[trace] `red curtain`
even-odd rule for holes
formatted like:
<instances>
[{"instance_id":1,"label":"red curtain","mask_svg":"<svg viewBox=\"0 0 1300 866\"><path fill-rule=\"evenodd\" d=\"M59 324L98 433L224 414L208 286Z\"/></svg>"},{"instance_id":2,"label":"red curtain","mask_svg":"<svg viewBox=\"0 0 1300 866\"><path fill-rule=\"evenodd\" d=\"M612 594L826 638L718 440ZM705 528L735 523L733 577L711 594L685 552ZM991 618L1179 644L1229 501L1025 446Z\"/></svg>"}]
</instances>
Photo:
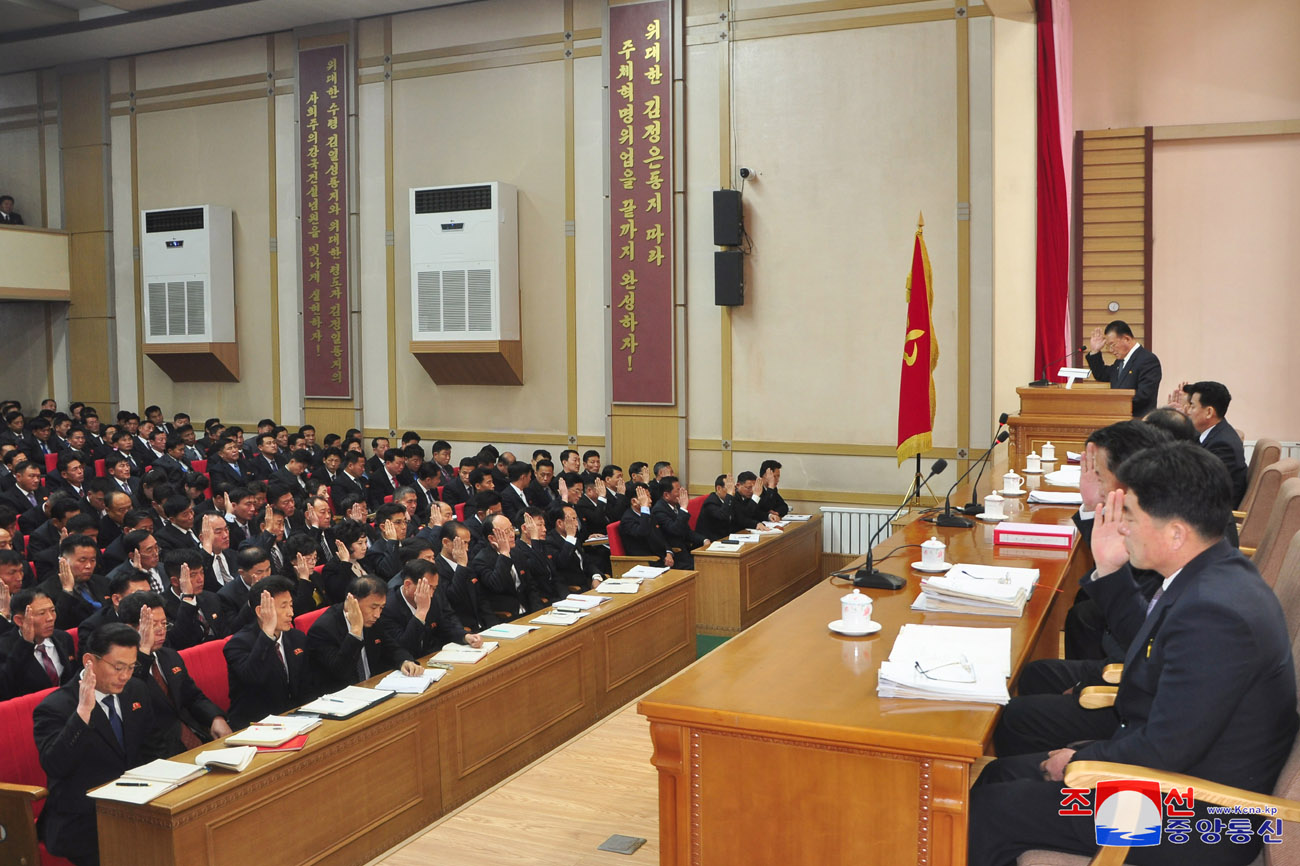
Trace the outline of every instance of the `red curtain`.
<instances>
[{"instance_id":1,"label":"red curtain","mask_svg":"<svg viewBox=\"0 0 1300 866\"><path fill-rule=\"evenodd\" d=\"M1035 377L1044 376L1052 381L1059 381L1055 371L1066 361L1065 329L1068 301L1069 240L1068 235L1068 204L1063 161L1056 68L1056 49L1053 28L1052 3L1048 0L1038 2L1037 41L1038 45L1037 94L1037 189Z\"/></svg>"}]
</instances>

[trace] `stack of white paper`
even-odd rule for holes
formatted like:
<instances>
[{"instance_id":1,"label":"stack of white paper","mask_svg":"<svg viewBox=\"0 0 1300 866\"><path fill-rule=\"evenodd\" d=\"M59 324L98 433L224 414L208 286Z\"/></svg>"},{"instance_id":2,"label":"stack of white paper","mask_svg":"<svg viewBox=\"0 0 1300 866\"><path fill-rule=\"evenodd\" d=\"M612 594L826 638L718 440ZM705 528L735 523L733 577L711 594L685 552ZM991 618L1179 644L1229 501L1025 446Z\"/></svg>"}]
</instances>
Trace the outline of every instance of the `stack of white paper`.
<instances>
[{"instance_id":1,"label":"stack of white paper","mask_svg":"<svg viewBox=\"0 0 1300 866\"><path fill-rule=\"evenodd\" d=\"M670 570L666 567L656 567L644 564L640 564L629 569L623 576L625 578L639 578L644 579L655 578Z\"/></svg>"},{"instance_id":2,"label":"stack of white paper","mask_svg":"<svg viewBox=\"0 0 1300 866\"><path fill-rule=\"evenodd\" d=\"M721 539L712 543L707 549L710 552L717 552L738 553L744 547L743 543L726 539Z\"/></svg>"},{"instance_id":3,"label":"stack of white paper","mask_svg":"<svg viewBox=\"0 0 1300 866\"><path fill-rule=\"evenodd\" d=\"M804 522L811 519L812 515L804 514L787 513L783 519L786 522Z\"/></svg>"},{"instance_id":4,"label":"stack of white paper","mask_svg":"<svg viewBox=\"0 0 1300 866\"><path fill-rule=\"evenodd\" d=\"M202 752L195 756L195 764L201 767L216 767L237 772L241 771L247 767L257 752L257 748L253 746L236 746L236 747L212 749Z\"/></svg>"},{"instance_id":5,"label":"stack of white paper","mask_svg":"<svg viewBox=\"0 0 1300 866\"><path fill-rule=\"evenodd\" d=\"M480 648L476 649L465 645L450 643L446 644L442 649L432 657L431 662L472 664L477 662L490 653L498 648L499 643L494 641L484 641Z\"/></svg>"},{"instance_id":6,"label":"stack of white paper","mask_svg":"<svg viewBox=\"0 0 1300 866\"><path fill-rule=\"evenodd\" d=\"M734 533L729 536L729 540L744 543L754 543L760 541L759 536L748 532L744 533Z\"/></svg>"},{"instance_id":7,"label":"stack of white paper","mask_svg":"<svg viewBox=\"0 0 1300 866\"><path fill-rule=\"evenodd\" d=\"M571 594L566 598L552 604L555 610L573 612L589 610L610 599L609 597L596 595ZM632 575L636 577L645 575Z\"/></svg>"},{"instance_id":8,"label":"stack of white paper","mask_svg":"<svg viewBox=\"0 0 1300 866\"><path fill-rule=\"evenodd\" d=\"M1082 505L1082 498L1080 493L1060 491L1054 491L1034 490L1029 493L1028 502L1033 503L1061 505Z\"/></svg>"},{"instance_id":9,"label":"stack of white paper","mask_svg":"<svg viewBox=\"0 0 1300 866\"><path fill-rule=\"evenodd\" d=\"M304 716L286 716L270 715L227 738L226 742L228 746L244 745L251 746L278 746L321 725L319 718Z\"/></svg>"},{"instance_id":10,"label":"stack of white paper","mask_svg":"<svg viewBox=\"0 0 1300 866\"><path fill-rule=\"evenodd\" d=\"M1011 629L989 629L905 624L900 630L888 659L880 664L878 696L1004 704L1009 700L1006 680L1010 672Z\"/></svg>"},{"instance_id":11,"label":"stack of white paper","mask_svg":"<svg viewBox=\"0 0 1300 866\"><path fill-rule=\"evenodd\" d=\"M600 585L600 590L604 592L618 594L634 594L639 591L640 581L635 579L630 580L616 579L609 579L604 581Z\"/></svg>"},{"instance_id":12,"label":"stack of white paper","mask_svg":"<svg viewBox=\"0 0 1300 866\"><path fill-rule=\"evenodd\" d=\"M131 770L115 781L88 792L89 797L138 804L146 803L186 782L207 772L205 767L162 759L158 759Z\"/></svg>"},{"instance_id":13,"label":"stack of white paper","mask_svg":"<svg viewBox=\"0 0 1300 866\"><path fill-rule=\"evenodd\" d=\"M582 618L589 614L583 611L569 612L557 610L552 611L535 617L529 622L538 625L559 625L566 626L575 624Z\"/></svg>"},{"instance_id":14,"label":"stack of white paper","mask_svg":"<svg viewBox=\"0 0 1300 866\"><path fill-rule=\"evenodd\" d=\"M922 580L922 593L912 605L915 610L980 614L1019 617L1039 577L1038 569L1014 568L983 565L957 564L945 574L927 577Z\"/></svg>"},{"instance_id":15,"label":"stack of white paper","mask_svg":"<svg viewBox=\"0 0 1300 866\"><path fill-rule=\"evenodd\" d=\"M486 629L479 633L481 637L501 639L516 639L523 636L536 629L536 626L522 625L511 623L502 623Z\"/></svg>"},{"instance_id":16,"label":"stack of white paper","mask_svg":"<svg viewBox=\"0 0 1300 866\"><path fill-rule=\"evenodd\" d=\"M377 688L399 694L421 694L431 685L446 675L447 671L443 669L428 668L424 670L422 676L407 676L398 671L391 672L380 681Z\"/></svg>"},{"instance_id":17,"label":"stack of white paper","mask_svg":"<svg viewBox=\"0 0 1300 866\"><path fill-rule=\"evenodd\" d=\"M1077 465L1067 464L1059 469L1044 475L1044 482L1050 485L1068 487L1079 487L1082 469Z\"/></svg>"}]
</instances>

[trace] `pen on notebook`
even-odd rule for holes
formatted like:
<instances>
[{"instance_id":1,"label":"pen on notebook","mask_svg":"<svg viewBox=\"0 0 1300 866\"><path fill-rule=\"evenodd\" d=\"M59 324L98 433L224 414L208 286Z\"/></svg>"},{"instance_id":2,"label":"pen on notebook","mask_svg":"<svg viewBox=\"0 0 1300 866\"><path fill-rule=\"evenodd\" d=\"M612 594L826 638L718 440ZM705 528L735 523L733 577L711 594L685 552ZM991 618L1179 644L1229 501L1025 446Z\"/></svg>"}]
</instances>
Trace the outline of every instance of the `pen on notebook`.
<instances>
[{"instance_id":1,"label":"pen on notebook","mask_svg":"<svg viewBox=\"0 0 1300 866\"><path fill-rule=\"evenodd\" d=\"M149 787L149 783L145 782L118 781L120 782L114 782L115 786L130 787Z\"/></svg>"}]
</instances>

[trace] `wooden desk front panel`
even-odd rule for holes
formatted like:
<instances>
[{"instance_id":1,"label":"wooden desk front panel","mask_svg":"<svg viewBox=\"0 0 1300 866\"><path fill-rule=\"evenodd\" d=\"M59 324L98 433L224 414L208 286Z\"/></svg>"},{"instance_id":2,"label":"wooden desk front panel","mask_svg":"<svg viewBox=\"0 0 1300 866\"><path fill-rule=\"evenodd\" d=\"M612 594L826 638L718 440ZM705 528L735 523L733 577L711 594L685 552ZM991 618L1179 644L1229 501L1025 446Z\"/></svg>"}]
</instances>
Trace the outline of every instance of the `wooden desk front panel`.
<instances>
[{"instance_id":1,"label":"wooden desk front panel","mask_svg":"<svg viewBox=\"0 0 1300 866\"><path fill-rule=\"evenodd\" d=\"M768 537L757 543L747 544L739 553L711 553L695 550L699 612L697 631L703 634L730 636L748 627L804 592L821 578L822 516L817 514L809 521L788 526L780 537Z\"/></svg>"},{"instance_id":2,"label":"wooden desk front panel","mask_svg":"<svg viewBox=\"0 0 1300 866\"><path fill-rule=\"evenodd\" d=\"M608 714L694 661L696 657L695 633L696 609L695 594L686 586L676 586L640 606L634 614L603 626L596 631L597 652L597 712L600 717Z\"/></svg>"},{"instance_id":3,"label":"wooden desk front panel","mask_svg":"<svg viewBox=\"0 0 1300 866\"><path fill-rule=\"evenodd\" d=\"M134 866L181 864L188 866L240 866L269 860L278 864L338 864L366 862L421 829L443 812L440 789L437 726L432 704L409 705L406 711L277 767L256 779L202 801L201 805L171 815L155 807L132 807L101 801L99 808L100 843L105 863L130 863ZM306 826L328 827L328 833L296 833L285 829Z\"/></svg>"}]
</instances>

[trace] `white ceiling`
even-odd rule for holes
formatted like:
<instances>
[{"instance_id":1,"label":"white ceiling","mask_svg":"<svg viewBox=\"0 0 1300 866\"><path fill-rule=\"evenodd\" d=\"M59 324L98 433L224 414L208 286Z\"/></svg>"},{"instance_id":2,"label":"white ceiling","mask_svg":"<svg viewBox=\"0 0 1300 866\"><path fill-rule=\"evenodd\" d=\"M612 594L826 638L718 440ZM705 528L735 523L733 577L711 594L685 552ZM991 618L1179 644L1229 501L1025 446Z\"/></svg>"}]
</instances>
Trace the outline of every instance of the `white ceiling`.
<instances>
[{"instance_id":1,"label":"white ceiling","mask_svg":"<svg viewBox=\"0 0 1300 866\"><path fill-rule=\"evenodd\" d=\"M178 0L110 0L109 4L89 0L0 0L0 74L175 48L297 28L334 21L396 13L437 6L453 5L467 0Z\"/></svg>"}]
</instances>

